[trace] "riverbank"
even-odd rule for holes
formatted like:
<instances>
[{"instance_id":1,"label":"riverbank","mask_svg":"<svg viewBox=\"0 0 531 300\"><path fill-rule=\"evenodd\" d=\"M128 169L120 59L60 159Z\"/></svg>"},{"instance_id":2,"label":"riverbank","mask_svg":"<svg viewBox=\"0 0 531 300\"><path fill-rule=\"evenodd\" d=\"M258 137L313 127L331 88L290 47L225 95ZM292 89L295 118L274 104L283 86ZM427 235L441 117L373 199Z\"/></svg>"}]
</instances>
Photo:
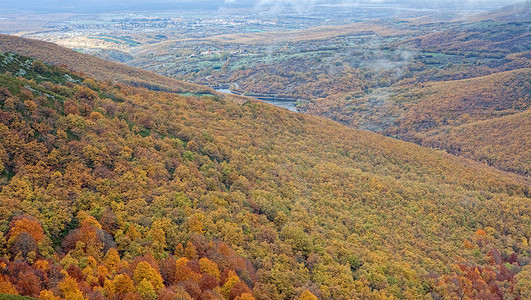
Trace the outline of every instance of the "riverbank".
<instances>
[{"instance_id":1,"label":"riverbank","mask_svg":"<svg viewBox=\"0 0 531 300\"><path fill-rule=\"evenodd\" d=\"M299 99L283 97L279 97L273 94L246 94L240 91L230 89L230 86L225 86L210 86L214 89L219 92L232 94L250 97L258 99L274 105L286 108L292 111L297 111L296 103Z\"/></svg>"}]
</instances>

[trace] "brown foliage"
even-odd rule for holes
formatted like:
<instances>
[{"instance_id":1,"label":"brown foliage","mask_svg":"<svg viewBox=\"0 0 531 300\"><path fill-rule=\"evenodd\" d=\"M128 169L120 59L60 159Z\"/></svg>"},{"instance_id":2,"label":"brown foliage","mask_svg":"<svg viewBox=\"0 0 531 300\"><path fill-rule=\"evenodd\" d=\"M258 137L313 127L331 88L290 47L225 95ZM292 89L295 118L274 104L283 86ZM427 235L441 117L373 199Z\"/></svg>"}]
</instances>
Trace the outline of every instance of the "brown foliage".
<instances>
[{"instance_id":1,"label":"brown foliage","mask_svg":"<svg viewBox=\"0 0 531 300\"><path fill-rule=\"evenodd\" d=\"M194 299L199 299L202 293L201 289L196 281L188 280L181 283L180 283L184 288L189 295Z\"/></svg>"},{"instance_id":2,"label":"brown foliage","mask_svg":"<svg viewBox=\"0 0 531 300\"><path fill-rule=\"evenodd\" d=\"M29 271L19 273L18 276L19 276L16 282L15 287L19 294L34 297L38 297L42 287L41 285L42 283L41 279L35 275L34 271L27 270Z\"/></svg>"},{"instance_id":3,"label":"brown foliage","mask_svg":"<svg viewBox=\"0 0 531 300\"><path fill-rule=\"evenodd\" d=\"M215 277L209 274L203 274L199 282L199 286L202 291L208 290L212 290L220 285L220 281Z\"/></svg>"},{"instance_id":4,"label":"brown foliage","mask_svg":"<svg viewBox=\"0 0 531 300\"><path fill-rule=\"evenodd\" d=\"M33 217L25 215L20 215L14 217L9 224L10 228L7 235L8 241L14 238L21 233L25 232L31 236L36 243L38 243L42 241L44 237L44 232L41 225L39 221Z\"/></svg>"},{"instance_id":5,"label":"brown foliage","mask_svg":"<svg viewBox=\"0 0 531 300\"><path fill-rule=\"evenodd\" d=\"M245 293L249 294L252 292L251 291L247 285L242 281L241 280L233 286L229 293L229 299L234 299Z\"/></svg>"}]
</instances>

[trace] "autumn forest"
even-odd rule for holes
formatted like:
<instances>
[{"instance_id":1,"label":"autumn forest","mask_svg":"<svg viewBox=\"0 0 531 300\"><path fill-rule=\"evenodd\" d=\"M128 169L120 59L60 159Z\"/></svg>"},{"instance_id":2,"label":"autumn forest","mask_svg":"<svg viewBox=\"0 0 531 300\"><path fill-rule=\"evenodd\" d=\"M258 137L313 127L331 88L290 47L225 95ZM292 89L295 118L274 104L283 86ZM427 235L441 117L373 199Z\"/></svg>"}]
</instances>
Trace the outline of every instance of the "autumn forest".
<instances>
[{"instance_id":1,"label":"autumn forest","mask_svg":"<svg viewBox=\"0 0 531 300\"><path fill-rule=\"evenodd\" d=\"M240 88L273 90L291 84L291 95L313 94L317 100L300 103L297 113L242 95L220 93L209 87L183 81L90 56L49 43L0 34L0 299L162 299L240 300L291 299L531 299L531 273L530 90L529 48L513 50L502 41L489 51L505 53L488 68L480 63L465 72L465 64L446 65L436 72L427 68L414 70L416 81L389 76L387 85L372 86L371 68L346 68L310 79L299 73L299 81L280 84L296 64L279 64L275 78L266 65L210 73L210 81L226 76L248 76ZM447 54L453 50L442 42L452 31L436 36L430 35L406 41L434 51L441 46ZM525 33L515 24L498 25L522 42ZM352 81L359 82L358 89L348 88ZM264 81L252 86L261 73ZM196 75L188 74L177 79L191 79Z\"/></svg>"}]
</instances>

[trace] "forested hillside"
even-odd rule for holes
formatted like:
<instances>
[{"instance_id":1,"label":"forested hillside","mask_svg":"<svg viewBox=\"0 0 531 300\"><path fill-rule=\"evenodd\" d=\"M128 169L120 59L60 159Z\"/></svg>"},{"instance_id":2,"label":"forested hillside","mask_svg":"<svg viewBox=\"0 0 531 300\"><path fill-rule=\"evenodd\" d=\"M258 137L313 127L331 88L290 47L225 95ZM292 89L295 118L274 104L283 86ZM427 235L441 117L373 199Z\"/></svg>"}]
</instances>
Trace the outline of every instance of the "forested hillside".
<instances>
[{"instance_id":1,"label":"forested hillside","mask_svg":"<svg viewBox=\"0 0 531 300\"><path fill-rule=\"evenodd\" d=\"M212 93L213 90L203 86L172 79L139 69L120 64L107 61L88 55L80 53L52 43L22 38L0 34L0 51L9 52L13 52L37 58L45 62L56 65L63 65L71 69L81 70L86 74L100 80L112 80L120 83L143 87L151 89L179 92Z\"/></svg>"},{"instance_id":2,"label":"forested hillside","mask_svg":"<svg viewBox=\"0 0 531 300\"><path fill-rule=\"evenodd\" d=\"M78 73L13 54L3 54L0 66L0 227L1 231L0 292L50 299L301 299L480 299L530 298L531 193L529 179L438 151L364 131L357 131L329 120L289 112L254 100L240 104L213 96L187 96L95 80Z\"/></svg>"},{"instance_id":3,"label":"forested hillside","mask_svg":"<svg viewBox=\"0 0 531 300\"><path fill-rule=\"evenodd\" d=\"M425 138L422 143L432 147L446 149L450 152L475 159L504 169L518 173L529 174L531 170L531 112L529 109L523 112L488 120L474 122L446 130L436 135Z\"/></svg>"},{"instance_id":4,"label":"forested hillside","mask_svg":"<svg viewBox=\"0 0 531 300\"><path fill-rule=\"evenodd\" d=\"M524 68L513 71L496 73L486 76L462 80L410 84L396 87L376 89L367 95L359 92L346 94L338 99L309 105L308 111L313 114L322 115L347 124L353 127L379 132L423 145L436 147L510 171L526 175L529 175L529 147L527 135L531 128L528 117L531 91L531 69ZM460 137L456 139L455 132L461 132ZM467 150L460 150L465 143ZM472 125L479 121L486 121L476 125ZM503 124L506 126L494 126L493 124ZM481 132L471 131L473 127ZM465 134L464 128L468 128Z\"/></svg>"},{"instance_id":5,"label":"forested hillside","mask_svg":"<svg viewBox=\"0 0 531 300\"><path fill-rule=\"evenodd\" d=\"M377 19L338 26L324 26L279 32L242 32L204 37L200 39L172 40L140 46L138 51L134 51L129 64L183 80L214 86L230 87L231 92L253 96L293 100L299 111L332 119L358 129L370 130L423 145L435 147L505 170L528 176L528 149L522 137L501 143L500 136L517 136L513 127L488 126L494 132L480 141L473 135L461 134L458 140L444 140L450 131L455 132L457 127L479 121L505 122L497 118L524 112L529 108L531 89L531 69L530 0L521 3L471 16L458 18L450 13L442 11L440 16L430 15L415 18L401 17ZM516 126L524 132L531 131L528 121ZM458 150L465 144L474 150Z\"/></svg>"}]
</instances>

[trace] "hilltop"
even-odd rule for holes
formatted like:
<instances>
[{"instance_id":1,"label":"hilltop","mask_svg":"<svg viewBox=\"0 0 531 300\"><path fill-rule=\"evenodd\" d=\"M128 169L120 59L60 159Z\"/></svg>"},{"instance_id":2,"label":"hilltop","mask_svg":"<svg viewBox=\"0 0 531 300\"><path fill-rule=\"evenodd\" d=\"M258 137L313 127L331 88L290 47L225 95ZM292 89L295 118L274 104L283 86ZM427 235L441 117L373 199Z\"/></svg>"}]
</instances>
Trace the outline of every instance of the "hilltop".
<instances>
[{"instance_id":1,"label":"hilltop","mask_svg":"<svg viewBox=\"0 0 531 300\"><path fill-rule=\"evenodd\" d=\"M471 21L483 21L506 22L529 22L531 19L531 1L526 0L522 2L511 5L495 10L490 11L473 16L466 19L466 20Z\"/></svg>"},{"instance_id":2,"label":"hilltop","mask_svg":"<svg viewBox=\"0 0 531 300\"><path fill-rule=\"evenodd\" d=\"M150 72L135 68L122 64L111 62L75 51L52 43L41 41L22 38L14 36L0 34L0 51L5 52L13 52L23 55L34 57L50 64L57 65L64 65L69 68L75 70L81 70L86 74L99 80L109 80L120 83L160 90L176 92L214 93L214 91L204 86L189 83L169 78Z\"/></svg>"},{"instance_id":3,"label":"hilltop","mask_svg":"<svg viewBox=\"0 0 531 300\"><path fill-rule=\"evenodd\" d=\"M0 75L0 177L0 227L3 233L0 285L0 292L45 297L127 298L242 299L316 299L337 299L436 298L525 296L529 288L531 222L523 216L531 215L529 179L439 151L365 131L356 130L322 118L294 113L253 100L237 103L215 96L186 96L102 81L30 58L9 54L9 72Z\"/></svg>"}]
</instances>

